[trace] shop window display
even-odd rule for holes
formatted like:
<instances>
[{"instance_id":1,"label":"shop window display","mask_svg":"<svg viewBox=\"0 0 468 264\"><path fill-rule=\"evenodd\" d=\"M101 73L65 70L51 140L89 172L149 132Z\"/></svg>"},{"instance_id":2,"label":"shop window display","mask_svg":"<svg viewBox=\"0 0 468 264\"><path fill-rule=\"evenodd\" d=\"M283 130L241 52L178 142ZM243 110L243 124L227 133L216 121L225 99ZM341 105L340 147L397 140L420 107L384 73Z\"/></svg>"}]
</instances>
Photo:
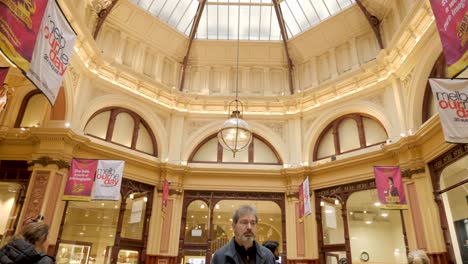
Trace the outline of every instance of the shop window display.
<instances>
[{"instance_id":1,"label":"shop window display","mask_svg":"<svg viewBox=\"0 0 468 264\"><path fill-rule=\"evenodd\" d=\"M442 198L447 218L450 235L457 264L458 263L468 263L468 183L459 185L464 180L468 179L468 155L452 164L443 170L440 180L440 185L441 189L449 189L442 194Z\"/></svg>"},{"instance_id":2,"label":"shop window display","mask_svg":"<svg viewBox=\"0 0 468 264\"><path fill-rule=\"evenodd\" d=\"M0 218L0 245L3 245L13 233L13 227L18 215L19 208L17 204L22 191L22 186L18 184L14 183L4 182L0 182L0 215L3 215Z\"/></svg>"},{"instance_id":3,"label":"shop window display","mask_svg":"<svg viewBox=\"0 0 468 264\"><path fill-rule=\"evenodd\" d=\"M106 256L110 254L109 250L114 244L119 213L120 201L93 201L87 202L69 201L65 215L65 219L61 239L62 242L58 245L57 259L57 263L65 264L86 263L105 263Z\"/></svg>"},{"instance_id":4,"label":"shop window display","mask_svg":"<svg viewBox=\"0 0 468 264\"><path fill-rule=\"evenodd\" d=\"M348 222L351 250L351 254L353 263L367 262L392 263L405 263L406 259L405 246L401 219L400 210L387 210L381 209L376 189L356 192L351 194L347 201L347 206ZM382 238L385 238L385 247L381 247Z\"/></svg>"}]
</instances>

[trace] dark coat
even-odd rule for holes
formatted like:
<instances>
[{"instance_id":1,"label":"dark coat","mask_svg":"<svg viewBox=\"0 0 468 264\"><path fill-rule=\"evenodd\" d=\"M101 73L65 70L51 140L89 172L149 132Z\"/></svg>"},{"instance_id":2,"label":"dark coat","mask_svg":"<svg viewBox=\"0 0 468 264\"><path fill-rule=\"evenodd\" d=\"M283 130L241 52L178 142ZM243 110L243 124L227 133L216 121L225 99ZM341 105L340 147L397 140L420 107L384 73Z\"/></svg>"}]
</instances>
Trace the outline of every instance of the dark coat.
<instances>
[{"instance_id":1,"label":"dark coat","mask_svg":"<svg viewBox=\"0 0 468 264\"><path fill-rule=\"evenodd\" d=\"M0 249L0 264L51 264L56 263L54 259L46 254L35 249L33 245L26 241L21 239L16 239L18 240L13 240Z\"/></svg>"},{"instance_id":2,"label":"dark coat","mask_svg":"<svg viewBox=\"0 0 468 264\"><path fill-rule=\"evenodd\" d=\"M243 263L241 258L235 249L235 245L234 238L232 238L231 241L222 248L216 251L213 256L211 263L214 264L223 264L227 263L234 264L241 264ZM275 257L271 251L267 248L254 241L254 244L256 248L256 264L275 264Z\"/></svg>"}]
</instances>

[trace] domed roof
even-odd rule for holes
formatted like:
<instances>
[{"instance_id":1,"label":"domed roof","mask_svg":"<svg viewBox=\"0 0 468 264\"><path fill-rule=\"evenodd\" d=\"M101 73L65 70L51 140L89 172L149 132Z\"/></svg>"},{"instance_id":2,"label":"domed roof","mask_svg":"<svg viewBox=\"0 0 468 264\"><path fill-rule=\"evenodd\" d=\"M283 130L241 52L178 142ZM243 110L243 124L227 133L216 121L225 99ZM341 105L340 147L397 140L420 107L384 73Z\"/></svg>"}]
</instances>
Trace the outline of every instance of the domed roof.
<instances>
[{"instance_id":1,"label":"domed roof","mask_svg":"<svg viewBox=\"0 0 468 264\"><path fill-rule=\"evenodd\" d=\"M208 0L204 1L196 0L130 0L134 3L189 37L199 7L203 8L197 30L196 39L222 40L237 39L237 30L240 29L239 36L240 40L254 40L277 41L281 40L281 32L278 20L278 13L283 18L288 38L292 38L324 20L355 4L355 0ZM238 16L241 17L238 26Z\"/></svg>"}]
</instances>

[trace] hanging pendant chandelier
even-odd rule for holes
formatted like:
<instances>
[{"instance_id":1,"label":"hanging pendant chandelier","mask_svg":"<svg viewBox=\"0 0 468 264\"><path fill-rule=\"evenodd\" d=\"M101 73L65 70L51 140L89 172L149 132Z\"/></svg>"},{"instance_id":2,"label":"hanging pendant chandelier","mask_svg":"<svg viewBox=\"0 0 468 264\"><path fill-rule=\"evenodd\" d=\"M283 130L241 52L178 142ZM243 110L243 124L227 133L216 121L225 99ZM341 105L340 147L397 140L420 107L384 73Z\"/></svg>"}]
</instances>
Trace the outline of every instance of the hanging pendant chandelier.
<instances>
[{"instance_id":1,"label":"hanging pendant chandelier","mask_svg":"<svg viewBox=\"0 0 468 264\"><path fill-rule=\"evenodd\" d=\"M238 100L239 67L239 46L240 38L239 40L240 22L240 6L238 12L238 21L237 44L237 54L236 77L236 89L235 100L231 101L228 106L228 112L230 115L223 125L219 130L217 136L219 142L223 148L229 150L233 153L233 157L235 157L236 153L242 150L247 147L251 143L252 139L252 133L248 124L242 118L243 106L242 102ZM234 109L231 114L231 109Z\"/></svg>"}]
</instances>

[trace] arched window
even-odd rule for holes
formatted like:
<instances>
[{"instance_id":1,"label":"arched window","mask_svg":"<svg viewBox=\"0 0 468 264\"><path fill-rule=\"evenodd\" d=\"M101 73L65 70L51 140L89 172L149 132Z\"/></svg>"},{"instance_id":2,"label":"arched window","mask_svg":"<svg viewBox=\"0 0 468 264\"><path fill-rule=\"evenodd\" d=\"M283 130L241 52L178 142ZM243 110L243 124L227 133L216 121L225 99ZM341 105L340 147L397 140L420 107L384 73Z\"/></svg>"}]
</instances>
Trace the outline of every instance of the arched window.
<instances>
[{"instance_id":1,"label":"arched window","mask_svg":"<svg viewBox=\"0 0 468 264\"><path fill-rule=\"evenodd\" d=\"M443 78L447 77L446 73L447 67L444 54L442 53L435 62L427 81L425 90L424 94L422 114L422 123L424 123L428 120L434 115L437 114L437 105L434 98L431 87L429 83L429 78Z\"/></svg>"},{"instance_id":2,"label":"arched window","mask_svg":"<svg viewBox=\"0 0 468 264\"><path fill-rule=\"evenodd\" d=\"M254 134L253 136L252 143L245 149L243 151L237 152L235 157L233 157L232 152L223 148L218 142L216 133L208 137L197 146L190 156L188 160L193 163L242 163L253 164L278 165L282 164L281 158L271 144L259 136Z\"/></svg>"},{"instance_id":3,"label":"arched window","mask_svg":"<svg viewBox=\"0 0 468 264\"><path fill-rule=\"evenodd\" d=\"M22 128L37 127L42 125L47 112L49 108L49 104L45 96L38 90L33 90L27 94L24 98L22 103L15 123L15 127L19 128L20 127Z\"/></svg>"},{"instance_id":4,"label":"arched window","mask_svg":"<svg viewBox=\"0 0 468 264\"><path fill-rule=\"evenodd\" d=\"M157 156L157 144L153 133L149 128L148 124L138 115L132 111L122 108L105 108L97 112L89 119L84 131L88 135L98 138L135 150L152 155Z\"/></svg>"},{"instance_id":5,"label":"arched window","mask_svg":"<svg viewBox=\"0 0 468 264\"><path fill-rule=\"evenodd\" d=\"M384 142L388 139L388 135L380 122L373 118L359 113L353 113L338 118L329 124L323 131L319 137L314 150L314 156L313 160L316 160L333 156L353 151L380 144Z\"/></svg>"}]
</instances>

